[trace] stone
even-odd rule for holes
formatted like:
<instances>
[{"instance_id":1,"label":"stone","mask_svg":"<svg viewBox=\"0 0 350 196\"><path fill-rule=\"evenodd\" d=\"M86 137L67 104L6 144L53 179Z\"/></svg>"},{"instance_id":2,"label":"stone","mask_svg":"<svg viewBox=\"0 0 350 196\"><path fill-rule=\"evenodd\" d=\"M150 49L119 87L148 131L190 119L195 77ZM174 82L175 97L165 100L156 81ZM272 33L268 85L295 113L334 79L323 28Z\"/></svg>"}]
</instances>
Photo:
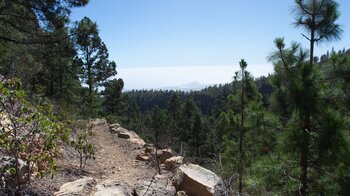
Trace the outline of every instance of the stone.
<instances>
[{"instance_id":1,"label":"stone","mask_svg":"<svg viewBox=\"0 0 350 196\"><path fill-rule=\"evenodd\" d=\"M176 194L175 186L174 188L172 185L171 180L167 177L163 175L157 175L150 179L145 179L139 180L136 186L135 191L136 195L141 196L172 196Z\"/></svg>"},{"instance_id":2,"label":"stone","mask_svg":"<svg viewBox=\"0 0 350 196\"><path fill-rule=\"evenodd\" d=\"M117 133L119 138L128 139L129 142L136 145L135 147L138 149L139 149L145 145L146 144L143 139L138 136L134 131L130 131L122 127L120 127L116 129L116 133Z\"/></svg>"},{"instance_id":3,"label":"stone","mask_svg":"<svg viewBox=\"0 0 350 196\"><path fill-rule=\"evenodd\" d=\"M216 174L211 171L200 166L195 164L188 164L184 165L181 165L177 170L175 175L173 179L173 184L176 188L176 190L180 190L185 191L188 195L201 196L219 196L224 195L224 186L222 181Z\"/></svg>"},{"instance_id":4,"label":"stone","mask_svg":"<svg viewBox=\"0 0 350 196\"><path fill-rule=\"evenodd\" d=\"M110 123L109 128L116 128L116 129L122 126L119 125L121 124L116 123L115 124L111 124Z\"/></svg>"},{"instance_id":5,"label":"stone","mask_svg":"<svg viewBox=\"0 0 350 196\"><path fill-rule=\"evenodd\" d=\"M118 132L118 137L121 138L126 139L130 139L130 134L127 132Z\"/></svg>"},{"instance_id":6,"label":"stone","mask_svg":"<svg viewBox=\"0 0 350 196\"><path fill-rule=\"evenodd\" d=\"M178 191L176 194L176 196L188 196L185 191Z\"/></svg>"},{"instance_id":7,"label":"stone","mask_svg":"<svg viewBox=\"0 0 350 196\"><path fill-rule=\"evenodd\" d=\"M113 127L111 128L109 128L109 130L112 134L116 134L117 132L117 128Z\"/></svg>"},{"instance_id":8,"label":"stone","mask_svg":"<svg viewBox=\"0 0 350 196\"><path fill-rule=\"evenodd\" d=\"M106 119L102 118L103 119L96 118L94 119L90 119L91 126L92 125L99 125L106 124L107 123Z\"/></svg>"},{"instance_id":9,"label":"stone","mask_svg":"<svg viewBox=\"0 0 350 196\"><path fill-rule=\"evenodd\" d=\"M154 154L154 147L146 147L144 151L146 154Z\"/></svg>"},{"instance_id":10,"label":"stone","mask_svg":"<svg viewBox=\"0 0 350 196\"><path fill-rule=\"evenodd\" d=\"M136 156L136 160L145 161L149 161L152 159L148 156L143 154L139 154Z\"/></svg>"},{"instance_id":11,"label":"stone","mask_svg":"<svg viewBox=\"0 0 350 196\"><path fill-rule=\"evenodd\" d=\"M183 162L184 157L180 156L173 156L175 157L170 157L170 158L165 160L163 164L164 164L166 170L170 170L169 171L176 168L178 166L182 164Z\"/></svg>"},{"instance_id":12,"label":"stone","mask_svg":"<svg viewBox=\"0 0 350 196\"><path fill-rule=\"evenodd\" d=\"M161 164L163 163L168 159L174 156L174 155L173 151L169 148L167 149L162 150L158 151L160 152L158 156L159 163ZM157 153L158 155L158 152Z\"/></svg>"},{"instance_id":13,"label":"stone","mask_svg":"<svg viewBox=\"0 0 350 196\"><path fill-rule=\"evenodd\" d=\"M140 148L146 144L144 140L143 139L139 137L137 133L133 131L130 131L131 137L129 140L129 141L137 146L139 147L137 148Z\"/></svg>"},{"instance_id":14,"label":"stone","mask_svg":"<svg viewBox=\"0 0 350 196\"><path fill-rule=\"evenodd\" d=\"M107 180L97 184L96 187L97 191L94 194L94 196L132 196L132 192L128 185L126 183L122 183L118 181L114 180Z\"/></svg>"},{"instance_id":15,"label":"stone","mask_svg":"<svg viewBox=\"0 0 350 196\"><path fill-rule=\"evenodd\" d=\"M115 133L119 132L117 131L120 126L120 125L116 123L117 124L113 124L109 125L109 130L110 132L115 134Z\"/></svg>"},{"instance_id":16,"label":"stone","mask_svg":"<svg viewBox=\"0 0 350 196\"><path fill-rule=\"evenodd\" d=\"M93 178L89 177L85 177L75 181L66 183L61 186L59 190L59 191L54 193L55 196L62 196L81 195L89 195L89 194L92 190L96 184L96 182Z\"/></svg>"}]
</instances>

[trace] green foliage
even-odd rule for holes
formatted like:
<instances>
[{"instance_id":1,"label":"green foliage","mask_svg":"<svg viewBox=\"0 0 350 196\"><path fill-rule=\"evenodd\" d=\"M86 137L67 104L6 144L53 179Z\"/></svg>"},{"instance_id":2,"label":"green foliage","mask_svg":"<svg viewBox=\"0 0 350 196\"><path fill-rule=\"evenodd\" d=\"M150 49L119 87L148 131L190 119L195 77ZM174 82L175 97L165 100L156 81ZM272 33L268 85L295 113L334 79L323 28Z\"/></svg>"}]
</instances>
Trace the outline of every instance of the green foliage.
<instances>
[{"instance_id":1,"label":"green foliage","mask_svg":"<svg viewBox=\"0 0 350 196\"><path fill-rule=\"evenodd\" d=\"M104 100L103 104L104 108L104 112L108 114L121 115L122 115L125 109L125 104L123 99L122 90L124 86L124 83L122 79L112 79L114 80L106 81L104 85L105 89L102 94L104 95Z\"/></svg>"},{"instance_id":2,"label":"green foliage","mask_svg":"<svg viewBox=\"0 0 350 196\"><path fill-rule=\"evenodd\" d=\"M116 123L120 123L116 116L114 115L109 115L105 117L105 118L107 122L107 123L112 124Z\"/></svg>"},{"instance_id":3,"label":"green foliage","mask_svg":"<svg viewBox=\"0 0 350 196\"><path fill-rule=\"evenodd\" d=\"M96 87L100 86L110 77L116 75L116 66L115 62L108 60L109 54L106 45L102 41L99 35L98 31L97 24L92 21L88 18L84 17L81 21L77 22L72 30L72 34L74 35L74 40L77 54L74 60L74 64L79 67L81 71L80 78L88 87L87 103L90 107L90 111L86 113L91 117L96 117L98 113L94 112L94 107L97 102L95 101L96 97L94 93Z\"/></svg>"},{"instance_id":4,"label":"green foliage","mask_svg":"<svg viewBox=\"0 0 350 196\"><path fill-rule=\"evenodd\" d=\"M76 136L71 140L70 145L77 151L79 160L79 167L81 170L85 168L87 160L91 159L95 160L95 148L93 144L89 141L89 138L94 135L91 129L92 125L88 127L85 125L78 123L75 127L76 131L78 132Z\"/></svg>"},{"instance_id":5,"label":"green foliage","mask_svg":"<svg viewBox=\"0 0 350 196\"><path fill-rule=\"evenodd\" d=\"M1 116L0 121L1 125L0 136L0 148L7 154L14 159L14 167L8 169L9 173L5 178L8 190L17 192L20 191L24 184L30 182L30 177L34 171L34 165L38 165L38 171L41 176L48 174L55 175L58 168L56 164L56 159L60 154L60 149L59 144L68 139L69 131L63 123L59 123L53 114L51 105L44 101L38 102L28 102L26 94L21 88L21 82L14 80L7 80L4 82L0 83L0 93L1 97L0 102ZM25 162L26 171L19 168L19 164L20 159Z\"/></svg>"}]
</instances>

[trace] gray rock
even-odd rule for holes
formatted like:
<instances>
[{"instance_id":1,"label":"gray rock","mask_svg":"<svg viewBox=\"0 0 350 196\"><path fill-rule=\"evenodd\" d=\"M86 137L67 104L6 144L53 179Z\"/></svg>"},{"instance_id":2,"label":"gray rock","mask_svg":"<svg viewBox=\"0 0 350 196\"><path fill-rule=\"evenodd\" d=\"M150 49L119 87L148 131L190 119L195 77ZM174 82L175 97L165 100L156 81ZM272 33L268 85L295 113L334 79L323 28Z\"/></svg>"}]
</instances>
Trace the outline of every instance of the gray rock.
<instances>
[{"instance_id":1,"label":"gray rock","mask_svg":"<svg viewBox=\"0 0 350 196\"><path fill-rule=\"evenodd\" d=\"M97 184L96 187L97 191L94 194L94 196L132 196L132 192L128 185L115 180L107 180Z\"/></svg>"},{"instance_id":2,"label":"gray rock","mask_svg":"<svg viewBox=\"0 0 350 196\"><path fill-rule=\"evenodd\" d=\"M183 162L184 157L180 156L173 156L175 157L170 157L170 158L165 160L163 164L164 164L166 170L171 170L182 164Z\"/></svg>"},{"instance_id":3,"label":"gray rock","mask_svg":"<svg viewBox=\"0 0 350 196\"><path fill-rule=\"evenodd\" d=\"M75 181L66 183L61 186L59 191L54 193L55 196L64 196L81 195L81 196L85 195L89 195L96 184L96 182L93 178L89 177L85 177Z\"/></svg>"},{"instance_id":4,"label":"gray rock","mask_svg":"<svg viewBox=\"0 0 350 196\"><path fill-rule=\"evenodd\" d=\"M126 129L119 127L121 128L118 128L116 132L117 132L119 138L128 139L132 138L131 137L131 135L130 131L129 131Z\"/></svg>"},{"instance_id":5,"label":"gray rock","mask_svg":"<svg viewBox=\"0 0 350 196\"><path fill-rule=\"evenodd\" d=\"M188 195L199 196L220 196L224 195L224 188L222 180L213 172L198 165L192 164L188 164L184 165L181 165L177 170L175 175L173 179L173 183L176 188L179 192L181 190L185 191Z\"/></svg>"},{"instance_id":6,"label":"gray rock","mask_svg":"<svg viewBox=\"0 0 350 196\"><path fill-rule=\"evenodd\" d=\"M137 148L141 148L142 147L146 144L142 138L141 138L133 131L128 130L122 127L118 127L120 128L117 128L116 133L117 133L119 138L128 139L129 142L137 146Z\"/></svg>"},{"instance_id":7,"label":"gray rock","mask_svg":"<svg viewBox=\"0 0 350 196\"><path fill-rule=\"evenodd\" d=\"M153 177L155 178L150 179L146 179L140 180L139 181L135 189L135 191L136 195L141 196L172 196L176 194L175 186L173 188L171 180L167 177L163 175L157 175Z\"/></svg>"},{"instance_id":8,"label":"gray rock","mask_svg":"<svg viewBox=\"0 0 350 196\"><path fill-rule=\"evenodd\" d=\"M116 123L117 124L113 124L109 125L109 130L110 132L115 134L116 132L117 134L117 131L120 126L120 125Z\"/></svg>"},{"instance_id":9,"label":"gray rock","mask_svg":"<svg viewBox=\"0 0 350 196\"><path fill-rule=\"evenodd\" d=\"M92 125L99 125L106 124L107 123L106 119L102 118L103 119L96 118L94 119L90 119L91 126Z\"/></svg>"}]
</instances>

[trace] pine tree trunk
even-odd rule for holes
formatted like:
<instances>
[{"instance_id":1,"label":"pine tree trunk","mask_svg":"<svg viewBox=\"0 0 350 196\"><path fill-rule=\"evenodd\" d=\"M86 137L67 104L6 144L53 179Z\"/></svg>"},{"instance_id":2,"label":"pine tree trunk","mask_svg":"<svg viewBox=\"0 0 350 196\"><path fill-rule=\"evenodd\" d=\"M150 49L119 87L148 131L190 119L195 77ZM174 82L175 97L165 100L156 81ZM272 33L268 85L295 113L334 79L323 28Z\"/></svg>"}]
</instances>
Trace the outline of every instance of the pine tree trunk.
<instances>
[{"instance_id":1,"label":"pine tree trunk","mask_svg":"<svg viewBox=\"0 0 350 196\"><path fill-rule=\"evenodd\" d=\"M63 71L61 67L60 66L59 73L59 83L60 93L59 97L61 97L63 94L63 72L62 74Z\"/></svg>"},{"instance_id":2,"label":"pine tree trunk","mask_svg":"<svg viewBox=\"0 0 350 196\"><path fill-rule=\"evenodd\" d=\"M301 196L305 196L307 193L307 188L308 182L307 184L308 172L308 166L309 146L309 134L311 126L310 125L310 116L308 113L304 118L304 124L302 132L303 142L301 148L300 164L301 170L300 180L301 184L300 193ZM310 57L309 61L310 65L308 66L313 66L314 59L314 54L315 34L315 18L313 14L312 18L312 22L313 26L311 27L310 44Z\"/></svg>"},{"instance_id":3,"label":"pine tree trunk","mask_svg":"<svg viewBox=\"0 0 350 196\"><path fill-rule=\"evenodd\" d=\"M50 97L53 97L54 93L54 77L53 70L51 70L50 83Z\"/></svg>"},{"instance_id":4,"label":"pine tree trunk","mask_svg":"<svg viewBox=\"0 0 350 196\"><path fill-rule=\"evenodd\" d=\"M309 145L309 140L310 122L310 117L311 116L307 115L304 120L303 135L303 142L301 148L301 155L300 160L301 174L300 179L301 183L300 194L301 196L305 196L307 192L307 183L308 167Z\"/></svg>"},{"instance_id":5,"label":"pine tree trunk","mask_svg":"<svg viewBox=\"0 0 350 196\"><path fill-rule=\"evenodd\" d=\"M242 68L242 89L241 106L241 125L239 137L240 137L239 142L239 152L240 156L239 160L240 164L239 173L239 195L242 195L243 187L243 156L243 140L244 122L244 71Z\"/></svg>"}]
</instances>

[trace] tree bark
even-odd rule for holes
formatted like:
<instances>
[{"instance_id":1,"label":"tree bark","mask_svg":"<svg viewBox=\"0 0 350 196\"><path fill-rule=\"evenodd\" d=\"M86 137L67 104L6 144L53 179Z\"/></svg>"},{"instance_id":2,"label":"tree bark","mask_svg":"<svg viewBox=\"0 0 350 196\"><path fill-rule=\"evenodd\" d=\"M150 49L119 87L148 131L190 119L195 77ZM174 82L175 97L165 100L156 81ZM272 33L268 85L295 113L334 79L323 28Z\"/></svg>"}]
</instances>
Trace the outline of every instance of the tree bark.
<instances>
[{"instance_id":1,"label":"tree bark","mask_svg":"<svg viewBox=\"0 0 350 196\"><path fill-rule=\"evenodd\" d=\"M308 167L309 145L309 140L310 122L310 116L308 115L306 115L304 120L303 135L303 142L301 148L301 155L300 159L301 173L300 179L301 183L300 194L301 196L305 196L307 193L307 183Z\"/></svg>"},{"instance_id":2,"label":"tree bark","mask_svg":"<svg viewBox=\"0 0 350 196\"><path fill-rule=\"evenodd\" d=\"M239 160L240 164L239 175L239 195L242 195L243 187L243 169L244 171L243 162L243 140L244 122L244 77L244 69L242 69L242 83L241 88L242 86L241 106L241 125L239 137L240 137L239 142L239 152L240 156Z\"/></svg>"}]
</instances>

